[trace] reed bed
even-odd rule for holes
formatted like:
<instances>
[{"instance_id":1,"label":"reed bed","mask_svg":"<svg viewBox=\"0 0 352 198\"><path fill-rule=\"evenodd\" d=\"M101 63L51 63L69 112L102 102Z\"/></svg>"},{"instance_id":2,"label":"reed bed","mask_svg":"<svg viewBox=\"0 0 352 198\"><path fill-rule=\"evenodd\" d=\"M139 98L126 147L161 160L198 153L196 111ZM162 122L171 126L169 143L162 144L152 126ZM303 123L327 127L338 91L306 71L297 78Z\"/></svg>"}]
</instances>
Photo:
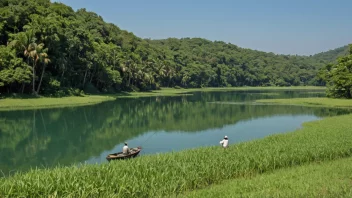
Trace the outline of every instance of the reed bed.
<instances>
[{"instance_id":1,"label":"reed bed","mask_svg":"<svg viewBox=\"0 0 352 198\"><path fill-rule=\"evenodd\" d=\"M291 167L313 162L337 159L352 156L352 115L344 115L307 123L306 122L302 128L291 133L269 136L263 139L232 145L227 150L219 147L210 147L187 150L179 152L144 156L130 160L113 162L99 165L89 165L66 167L60 167L44 170L32 170L26 173L18 173L12 177L0 179L0 197L64 197L167 197L173 195L178 195L187 191L203 188L213 184L218 184L227 179L248 177L286 167Z\"/></svg>"}]
</instances>

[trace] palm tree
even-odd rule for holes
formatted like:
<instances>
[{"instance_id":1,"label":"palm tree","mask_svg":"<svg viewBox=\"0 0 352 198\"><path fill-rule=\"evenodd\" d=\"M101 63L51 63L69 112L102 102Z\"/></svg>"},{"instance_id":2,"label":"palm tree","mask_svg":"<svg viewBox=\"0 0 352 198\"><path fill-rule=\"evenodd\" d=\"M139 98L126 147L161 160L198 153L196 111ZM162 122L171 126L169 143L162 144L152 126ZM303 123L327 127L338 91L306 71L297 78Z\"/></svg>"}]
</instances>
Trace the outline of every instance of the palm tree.
<instances>
[{"instance_id":1,"label":"palm tree","mask_svg":"<svg viewBox=\"0 0 352 198\"><path fill-rule=\"evenodd\" d=\"M158 64L158 69L157 67L159 77L164 77L166 72L165 69L165 62L159 61Z\"/></svg>"},{"instance_id":2,"label":"palm tree","mask_svg":"<svg viewBox=\"0 0 352 198\"><path fill-rule=\"evenodd\" d=\"M54 62L56 62L56 66L58 66L58 71L62 72L61 73L60 81L62 82L63 80L64 75L67 68L67 66L66 66L68 62L66 53L62 53L62 55L57 59L58 60Z\"/></svg>"},{"instance_id":3,"label":"palm tree","mask_svg":"<svg viewBox=\"0 0 352 198\"><path fill-rule=\"evenodd\" d=\"M39 94L40 89L42 81L45 71L45 69L48 63L50 63L51 60L48 57L47 53L46 52L43 52L39 53L39 59L40 61L43 65L42 72L39 84L37 90L37 94Z\"/></svg>"},{"instance_id":4,"label":"palm tree","mask_svg":"<svg viewBox=\"0 0 352 198\"><path fill-rule=\"evenodd\" d=\"M25 32L21 32L17 34L14 34L15 39L10 42L9 45L9 46L14 48L18 50L19 51L23 51L23 55L27 60L27 64L29 65L31 51L33 50L32 45L35 41L35 37L34 36L33 31L27 31ZM22 94L24 91L25 83L22 83Z\"/></svg>"},{"instance_id":5,"label":"palm tree","mask_svg":"<svg viewBox=\"0 0 352 198\"><path fill-rule=\"evenodd\" d=\"M147 82L148 86L148 89L151 89L151 85L155 82L155 80L153 76L154 75L152 75L149 73L145 72L143 76L143 80Z\"/></svg>"},{"instance_id":6,"label":"palm tree","mask_svg":"<svg viewBox=\"0 0 352 198\"><path fill-rule=\"evenodd\" d=\"M165 76L166 76L168 80L167 85L167 87L169 87L171 80L174 76L175 75L175 71L173 67L168 64L167 63L165 70Z\"/></svg>"},{"instance_id":7,"label":"palm tree","mask_svg":"<svg viewBox=\"0 0 352 198\"><path fill-rule=\"evenodd\" d=\"M186 73L182 78L181 83L186 87L187 87L187 83L190 79L190 78Z\"/></svg>"},{"instance_id":8,"label":"palm tree","mask_svg":"<svg viewBox=\"0 0 352 198\"><path fill-rule=\"evenodd\" d=\"M165 64L164 64L165 62L158 59L157 59L153 65L154 74L154 78L156 79L158 83L162 84L162 81L165 76L166 71L165 70Z\"/></svg>"},{"instance_id":9,"label":"palm tree","mask_svg":"<svg viewBox=\"0 0 352 198\"><path fill-rule=\"evenodd\" d=\"M29 63L29 53L31 50L30 48L32 43L34 43L36 39L35 39L33 31L27 31L25 32L21 32L17 34L12 34L13 39L14 38L9 44L9 46L13 47L18 50L21 51L23 50L23 54L27 59L28 65Z\"/></svg>"},{"instance_id":10,"label":"palm tree","mask_svg":"<svg viewBox=\"0 0 352 198\"><path fill-rule=\"evenodd\" d=\"M135 86L136 80L138 80L138 79L141 75L142 74L138 65L136 62L134 62L130 65L129 69L130 73L130 75L132 78L132 86Z\"/></svg>"},{"instance_id":11,"label":"palm tree","mask_svg":"<svg viewBox=\"0 0 352 198\"><path fill-rule=\"evenodd\" d=\"M45 48L43 43L37 44L34 32L35 28L32 27L34 26L29 25L25 25L23 28L27 31L12 35L16 38L12 41L11 41L9 45L18 49L19 50L24 50L23 54L27 59L28 66L30 58L32 61L32 93L36 95L35 86L35 69L37 62L39 58L38 52L43 50L41 49ZM23 84L22 92L23 92L24 86Z\"/></svg>"},{"instance_id":12,"label":"palm tree","mask_svg":"<svg viewBox=\"0 0 352 198\"><path fill-rule=\"evenodd\" d=\"M123 64L121 64L121 70L123 74L123 79L124 77L127 81L127 88L130 85L131 77L132 76L130 66L131 62L132 61L128 60ZM126 76L127 78L127 79L125 78Z\"/></svg>"},{"instance_id":13,"label":"palm tree","mask_svg":"<svg viewBox=\"0 0 352 198\"><path fill-rule=\"evenodd\" d=\"M31 42L29 49L30 49L29 54L29 56L32 60L33 65L32 68L32 85L33 87L32 92L34 95L38 95L37 94L35 90L35 77L36 77L35 73L36 65L39 59L39 52L43 49L44 45L43 43L37 44L34 41L32 44Z\"/></svg>"}]
</instances>

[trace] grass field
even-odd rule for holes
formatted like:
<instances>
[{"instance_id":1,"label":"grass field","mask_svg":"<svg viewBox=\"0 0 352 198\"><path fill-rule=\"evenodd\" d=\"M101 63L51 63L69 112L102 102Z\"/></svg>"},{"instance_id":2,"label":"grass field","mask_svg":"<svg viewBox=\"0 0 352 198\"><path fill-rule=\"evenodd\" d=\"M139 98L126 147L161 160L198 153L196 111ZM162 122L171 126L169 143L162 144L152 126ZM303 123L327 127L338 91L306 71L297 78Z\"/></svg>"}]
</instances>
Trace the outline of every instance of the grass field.
<instances>
[{"instance_id":1,"label":"grass field","mask_svg":"<svg viewBox=\"0 0 352 198\"><path fill-rule=\"evenodd\" d=\"M65 107L74 106L91 105L107 101L115 100L116 98L115 97L107 96L86 96L82 97L74 96L70 96L72 97L52 98L34 98L22 99L12 98L0 99L0 111L3 110L18 110L33 109L50 108Z\"/></svg>"},{"instance_id":2,"label":"grass field","mask_svg":"<svg viewBox=\"0 0 352 198\"><path fill-rule=\"evenodd\" d=\"M195 191L185 194L184 197L204 198L223 197L296 197L352 197L352 158L347 158L324 162L315 162L308 165L299 166L290 168L286 168L272 172L266 173L251 177L234 179L235 180L225 181L220 185L214 185L209 188Z\"/></svg>"},{"instance_id":3,"label":"grass field","mask_svg":"<svg viewBox=\"0 0 352 198\"><path fill-rule=\"evenodd\" d=\"M237 87L215 88L206 88L186 89L164 88L158 90L147 92L124 92L116 94L104 95L88 95L80 97L73 96L69 97L55 98L46 97L32 98L7 97L0 99L0 111L19 110L31 109L50 108L90 105L113 100L117 98L133 98L140 97L163 96L175 96L189 94L187 93L200 91L203 92L223 91L260 90L324 90L326 87L302 86L296 87Z\"/></svg>"},{"instance_id":4,"label":"grass field","mask_svg":"<svg viewBox=\"0 0 352 198\"><path fill-rule=\"evenodd\" d=\"M263 139L232 145L226 150L219 147L208 147L182 151L181 152L142 156L132 160L112 162L108 164L65 167L43 170L34 170L23 174L19 173L11 177L0 179L0 197L37 197L41 196L48 197L52 196L65 197L169 197L175 195L181 195L190 191L215 185L231 179L245 179L276 171L280 169L299 166L314 162L320 162L339 159L352 156L352 132L351 125L352 115L344 115L307 123L300 129L290 133L269 136ZM309 193L307 186L301 184L302 180L298 180L286 188L300 187L294 190ZM337 189L337 195L345 195L343 189L339 190L339 183L333 183L331 188ZM273 183L267 185L274 186L278 183L283 183L284 177L279 180L267 180ZM256 189L252 188L252 193L256 194ZM322 183L328 186L332 183Z\"/></svg>"},{"instance_id":5,"label":"grass field","mask_svg":"<svg viewBox=\"0 0 352 198\"><path fill-rule=\"evenodd\" d=\"M348 108L352 108L352 100L344 99L321 98L293 98L291 99L268 99L256 100L257 103L277 104L292 105L306 106L331 107Z\"/></svg>"}]
</instances>

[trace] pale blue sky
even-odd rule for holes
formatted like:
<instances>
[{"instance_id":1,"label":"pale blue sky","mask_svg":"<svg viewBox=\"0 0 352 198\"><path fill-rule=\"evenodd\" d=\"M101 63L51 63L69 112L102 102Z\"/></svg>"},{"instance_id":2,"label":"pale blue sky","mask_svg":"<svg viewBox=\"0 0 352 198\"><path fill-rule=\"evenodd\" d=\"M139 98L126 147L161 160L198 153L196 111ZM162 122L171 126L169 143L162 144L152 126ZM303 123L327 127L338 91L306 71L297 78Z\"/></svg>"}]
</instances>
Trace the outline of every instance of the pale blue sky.
<instances>
[{"instance_id":1,"label":"pale blue sky","mask_svg":"<svg viewBox=\"0 0 352 198\"><path fill-rule=\"evenodd\" d=\"M132 32L139 37L157 39L172 37L200 37L212 40L219 40L232 43L242 47L283 54L300 54L309 55L343 46L352 42L352 0L240 0L125 0L56 0L70 6L74 9L85 8L89 11L95 12L103 17L105 21L113 23L125 30Z\"/></svg>"}]
</instances>

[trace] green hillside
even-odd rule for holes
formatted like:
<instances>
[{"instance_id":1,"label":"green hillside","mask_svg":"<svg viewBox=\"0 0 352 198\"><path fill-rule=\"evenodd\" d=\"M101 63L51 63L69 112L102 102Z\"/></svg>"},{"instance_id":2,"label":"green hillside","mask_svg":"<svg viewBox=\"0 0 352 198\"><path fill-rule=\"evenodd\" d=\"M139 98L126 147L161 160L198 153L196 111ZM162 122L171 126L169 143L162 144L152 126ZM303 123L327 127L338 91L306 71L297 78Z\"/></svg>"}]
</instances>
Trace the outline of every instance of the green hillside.
<instances>
[{"instance_id":1,"label":"green hillside","mask_svg":"<svg viewBox=\"0 0 352 198\"><path fill-rule=\"evenodd\" d=\"M317 60L330 62L334 62L339 57L348 55L348 51L349 49L348 45L344 45L346 46L341 47L331 50L330 50L326 52L319 53L312 56L314 58Z\"/></svg>"},{"instance_id":2,"label":"green hillside","mask_svg":"<svg viewBox=\"0 0 352 198\"><path fill-rule=\"evenodd\" d=\"M60 96L65 95L81 95L83 90L87 93L111 93L123 90L148 90L174 86L187 87L262 86L321 85L315 77L318 70L341 54L340 50L323 53L312 56L280 55L242 48L235 45L218 41L214 42L198 38L192 38L157 40L141 39L113 24L104 22L103 18L95 13L80 9L75 11L70 7L60 3L52 3L48 0L1 0L0 8L0 93L29 93Z\"/></svg>"}]
</instances>

